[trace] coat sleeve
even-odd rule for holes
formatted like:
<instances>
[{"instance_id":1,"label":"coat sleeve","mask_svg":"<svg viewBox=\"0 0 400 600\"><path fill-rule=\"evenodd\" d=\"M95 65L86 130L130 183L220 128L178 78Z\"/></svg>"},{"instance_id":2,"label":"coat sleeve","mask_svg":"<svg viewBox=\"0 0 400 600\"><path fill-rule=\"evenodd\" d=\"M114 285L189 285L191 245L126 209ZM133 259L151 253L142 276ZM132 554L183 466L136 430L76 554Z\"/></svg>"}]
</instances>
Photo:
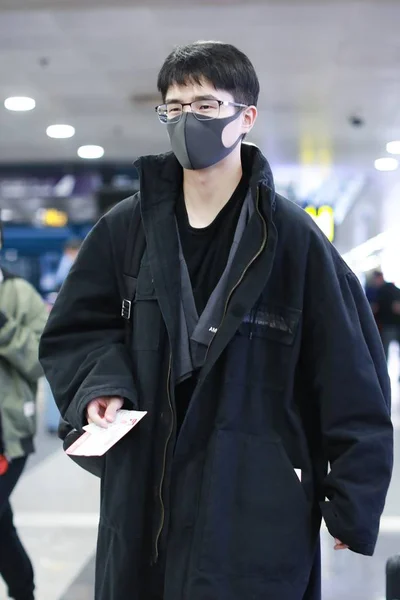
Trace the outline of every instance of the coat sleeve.
<instances>
[{"instance_id":1,"label":"coat sleeve","mask_svg":"<svg viewBox=\"0 0 400 600\"><path fill-rule=\"evenodd\" d=\"M333 251L337 264L325 255L326 263L316 268L308 279L303 333L308 377L311 382L312 394L319 416L324 457L331 467L324 482L324 499L321 503L321 510L329 532L356 552L367 555L373 554L392 470L393 452L393 431L390 416L390 383L380 337L367 300L357 278Z\"/></svg>"},{"instance_id":2,"label":"coat sleeve","mask_svg":"<svg viewBox=\"0 0 400 600\"><path fill-rule=\"evenodd\" d=\"M126 240L123 228L112 236L107 217L103 217L93 229L84 242L73 266L61 289L51 313L40 344L40 359L46 376L49 382L56 402L64 419L77 429L81 429L85 422L86 407L91 400L101 396L122 396L133 409L138 404L129 354L125 345L124 321L121 316L121 300L117 269L122 272L122 263L115 258L115 237L118 243L124 244ZM119 208L113 214L118 216ZM125 221L130 219L125 213Z\"/></svg>"},{"instance_id":3,"label":"coat sleeve","mask_svg":"<svg viewBox=\"0 0 400 600\"><path fill-rule=\"evenodd\" d=\"M38 354L39 341L47 319L47 312L45 304L34 288L27 282L21 279L14 279L12 282L15 287L17 305L12 312L0 312L0 358L3 358L27 380L32 383L36 383L43 374Z\"/></svg>"}]
</instances>

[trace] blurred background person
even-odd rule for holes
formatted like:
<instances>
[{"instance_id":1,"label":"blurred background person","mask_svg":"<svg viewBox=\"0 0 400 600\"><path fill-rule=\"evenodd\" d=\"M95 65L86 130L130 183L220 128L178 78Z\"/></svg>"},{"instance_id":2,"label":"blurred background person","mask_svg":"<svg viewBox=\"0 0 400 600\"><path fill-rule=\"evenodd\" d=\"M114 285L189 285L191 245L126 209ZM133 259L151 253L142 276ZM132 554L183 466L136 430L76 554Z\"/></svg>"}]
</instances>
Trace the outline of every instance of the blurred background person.
<instances>
[{"instance_id":1,"label":"blurred background person","mask_svg":"<svg viewBox=\"0 0 400 600\"><path fill-rule=\"evenodd\" d=\"M376 284L375 275L375 271L366 275L365 288L365 292L367 299L369 303L375 319L376 324L380 332L380 327L379 323L377 319L377 300L378 288Z\"/></svg>"},{"instance_id":2,"label":"blurred background person","mask_svg":"<svg viewBox=\"0 0 400 600\"><path fill-rule=\"evenodd\" d=\"M375 271L372 276L369 288L371 292L367 293L380 333L386 357L388 360L389 349L391 342L397 342L400 346L400 289L396 287L394 283L386 281L381 271Z\"/></svg>"},{"instance_id":3,"label":"blurred background person","mask_svg":"<svg viewBox=\"0 0 400 600\"><path fill-rule=\"evenodd\" d=\"M53 284L54 292L48 295L47 300L48 311L50 311L59 291L71 268L77 256L82 243L80 239L75 237L69 239L64 246L63 252L55 274ZM60 418L60 414L54 400L52 391L46 379L43 386L44 397L46 409L45 416L45 420L47 432L52 435L57 434Z\"/></svg>"},{"instance_id":4,"label":"blurred background person","mask_svg":"<svg viewBox=\"0 0 400 600\"><path fill-rule=\"evenodd\" d=\"M82 243L80 239L76 238L72 238L67 241L64 247L63 255L62 256L56 272L54 282L55 290L59 291L73 264L77 256Z\"/></svg>"},{"instance_id":5,"label":"blurred background person","mask_svg":"<svg viewBox=\"0 0 400 600\"><path fill-rule=\"evenodd\" d=\"M10 502L10 496L24 469L28 457L34 450L33 439L36 426L36 406L37 384L42 373L38 358L38 349L39 339L47 319L47 310L40 296L30 284L21 278L13 275L0 267L0 574L6 584L10 598L17 600L34 600L34 575L31 562L20 540L13 521L13 514ZM0 250L3 236L0 222Z\"/></svg>"},{"instance_id":6,"label":"blurred background person","mask_svg":"<svg viewBox=\"0 0 400 600\"><path fill-rule=\"evenodd\" d=\"M54 294L51 294L48 299L48 310L50 311L57 295L73 264L79 252L82 243L79 238L70 238L66 243L56 272L54 278ZM60 414L55 402L52 391L46 379L43 386L46 410L45 420L48 433L53 434L57 434L60 418Z\"/></svg>"}]
</instances>

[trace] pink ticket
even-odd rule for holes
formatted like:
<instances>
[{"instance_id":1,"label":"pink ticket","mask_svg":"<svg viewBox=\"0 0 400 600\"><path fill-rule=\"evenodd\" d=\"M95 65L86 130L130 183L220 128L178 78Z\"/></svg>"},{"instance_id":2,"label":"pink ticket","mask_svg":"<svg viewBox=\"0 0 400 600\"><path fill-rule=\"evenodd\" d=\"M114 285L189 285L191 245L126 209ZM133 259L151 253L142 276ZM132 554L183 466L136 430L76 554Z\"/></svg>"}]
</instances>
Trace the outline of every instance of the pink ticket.
<instances>
[{"instance_id":1,"label":"pink ticket","mask_svg":"<svg viewBox=\"0 0 400 600\"><path fill-rule=\"evenodd\" d=\"M98 426L92 423L84 427L85 433L77 439L75 443L70 446L66 452L68 455L85 456L101 456L104 454L133 428L148 412L139 411L119 410L115 422L110 424L107 429Z\"/></svg>"}]
</instances>

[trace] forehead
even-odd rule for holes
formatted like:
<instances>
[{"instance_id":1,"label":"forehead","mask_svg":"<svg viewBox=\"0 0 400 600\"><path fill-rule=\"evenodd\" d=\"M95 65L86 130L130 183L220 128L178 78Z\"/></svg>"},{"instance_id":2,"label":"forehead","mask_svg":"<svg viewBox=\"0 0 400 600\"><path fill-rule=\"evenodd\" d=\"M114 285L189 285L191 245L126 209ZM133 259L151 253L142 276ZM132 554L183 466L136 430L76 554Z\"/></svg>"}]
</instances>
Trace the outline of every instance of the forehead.
<instances>
[{"instance_id":1,"label":"forehead","mask_svg":"<svg viewBox=\"0 0 400 600\"><path fill-rule=\"evenodd\" d=\"M203 80L200 84L195 82L188 81L186 85L182 85L174 84L169 87L166 96L166 101L175 100L182 102L182 103L191 102L198 98L211 96L217 99L227 101L233 101L233 97L228 91L216 89L210 82Z\"/></svg>"}]
</instances>

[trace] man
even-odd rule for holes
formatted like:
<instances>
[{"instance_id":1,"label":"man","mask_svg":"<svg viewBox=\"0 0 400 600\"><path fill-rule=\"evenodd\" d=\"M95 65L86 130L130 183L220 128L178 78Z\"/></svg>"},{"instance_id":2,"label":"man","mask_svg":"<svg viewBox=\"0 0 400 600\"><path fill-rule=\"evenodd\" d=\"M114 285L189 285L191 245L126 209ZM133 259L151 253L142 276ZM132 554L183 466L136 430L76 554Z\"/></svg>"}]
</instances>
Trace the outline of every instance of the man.
<instances>
[{"instance_id":1,"label":"man","mask_svg":"<svg viewBox=\"0 0 400 600\"><path fill-rule=\"evenodd\" d=\"M139 159L140 194L123 202L100 220L85 242L56 303L41 343L41 360L64 418L78 429L88 420L106 428L121 407L148 411L141 423L107 453L103 472L95 600L295 600L320 598L319 565L319 531L322 512L337 547L372 555L392 469L392 428L388 411L389 383L380 340L368 305L358 281L314 223L300 208L275 194L270 168L258 148L241 143L256 122L259 85L253 66L243 53L226 43L202 42L175 49L162 66L158 81L163 103L156 110L170 137L173 154ZM139 201L146 244L137 280L130 348L125 345L120 293L123 259L132 212Z\"/></svg>"},{"instance_id":2,"label":"man","mask_svg":"<svg viewBox=\"0 0 400 600\"><path fill-rule=\"evenodd\" d=\"M394 341L400 344L400 290L392 283L385 281L382 271L374 271L372 278L372 285L374 292L373 301L371 304L377 322L379 326L383 346L386 358L388 358L390 344Z\"/></svg>"},{"instance_id":3,"label":"man","mask_svg":"<svg viewBox=\"0 0 400 600\"><path fill-rule=\"evenodd\" d=\"M9 498L23 471L29 454L33 452L33 438L35 430L35 405L38 379L42 374L38 354L39 340L47 318L47 312L43 301L31 285L0 268L0 575L8 586L9 597L15 600L34 600L34 574L30 560L20 540L13 522L13 514ZM0 222L0 249L3 236Z\"/></svg>"}]
</instances>

